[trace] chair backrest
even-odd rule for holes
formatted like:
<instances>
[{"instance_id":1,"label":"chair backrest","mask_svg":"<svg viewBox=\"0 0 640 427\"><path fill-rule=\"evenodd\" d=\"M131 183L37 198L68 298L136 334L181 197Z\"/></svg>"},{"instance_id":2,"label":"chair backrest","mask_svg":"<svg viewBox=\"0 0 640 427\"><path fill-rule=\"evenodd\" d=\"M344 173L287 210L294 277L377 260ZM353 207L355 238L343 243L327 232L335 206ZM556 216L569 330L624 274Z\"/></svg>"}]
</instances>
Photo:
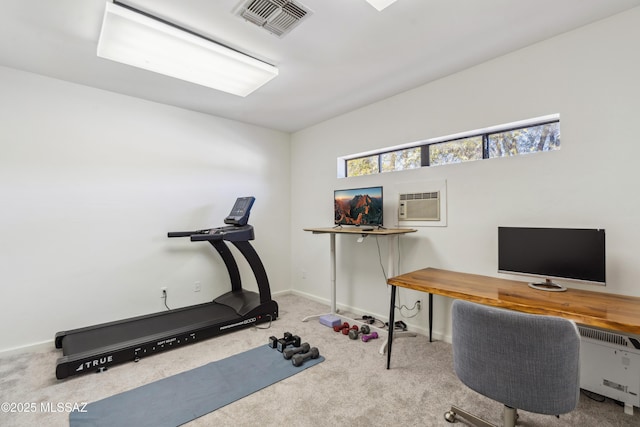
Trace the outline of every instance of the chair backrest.
<instances>
[{"instance_id":1,"label":"chair backrest","mask_svg":"<svg viewBox=\"0 0 640 427\"><path fill-rule=\"evenodd\" d=\"M473 390L510 407L541 414L557 415L569 412L576 407L579 396L579 360L580 338L578 330L573 321L557 317L529 314L477 304L462 300L455 300L452 307L452 316L454 369L460 380Z\"/></svg>"}]
</instances>

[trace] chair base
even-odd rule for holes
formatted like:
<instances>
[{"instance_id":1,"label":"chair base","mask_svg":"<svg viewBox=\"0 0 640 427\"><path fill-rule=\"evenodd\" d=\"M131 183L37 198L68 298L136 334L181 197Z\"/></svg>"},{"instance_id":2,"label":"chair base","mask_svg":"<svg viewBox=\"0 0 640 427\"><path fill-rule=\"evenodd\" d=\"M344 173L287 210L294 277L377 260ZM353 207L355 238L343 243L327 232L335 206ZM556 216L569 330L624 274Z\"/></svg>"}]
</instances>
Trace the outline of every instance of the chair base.
<instances>
[{"instance_id":1,"label":"chair base","mask_svg":"<svg viewBox=\"0 0 640 427\"><path fill-rule=\"evenodd\" d=\"M445 420L451 423L455 423L456 416L460 416L478 427L501 427L487 421L456 406L452 406L450 411L447 411L444 415ZM515 427L518 416L517 409L504 405L503 410L503 422L502 427L511 427Z\"/></svg>"}]
</instances>

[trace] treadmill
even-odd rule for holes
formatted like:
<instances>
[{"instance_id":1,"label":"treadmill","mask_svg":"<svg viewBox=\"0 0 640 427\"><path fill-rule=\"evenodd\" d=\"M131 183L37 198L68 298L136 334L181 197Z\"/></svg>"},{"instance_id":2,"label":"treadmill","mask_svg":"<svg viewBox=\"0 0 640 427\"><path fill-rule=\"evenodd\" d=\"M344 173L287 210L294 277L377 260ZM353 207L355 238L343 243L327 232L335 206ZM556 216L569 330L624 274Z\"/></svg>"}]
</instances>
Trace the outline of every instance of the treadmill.
<instances>
[{"instance_id":1,"label":"treadmill","mask_svg":"<svg viewBox=\"0 0 640 427\"><path fill-rule=\"evenodd\" d=\"M207 303L66 331L58 332L55 336L55 347L63 350L63 356L57 360L56 378L61 379L86 372L100 372L113 365L133 360L137 361L143 357L265 322L270 322L278 318L278 304L272 300L268 279L262 262L249 241L254 239L254 229L247 222L255 197L242 197L237 199L229 215L224 221L226 226L195 231L169 232L168 237L189 237L192 242L209 242L221 256L229 273L232 290ZM257 281L258 293L242 289L239 268L226 241L232 243L247 260Z\"/></svg>"}]
</instances>

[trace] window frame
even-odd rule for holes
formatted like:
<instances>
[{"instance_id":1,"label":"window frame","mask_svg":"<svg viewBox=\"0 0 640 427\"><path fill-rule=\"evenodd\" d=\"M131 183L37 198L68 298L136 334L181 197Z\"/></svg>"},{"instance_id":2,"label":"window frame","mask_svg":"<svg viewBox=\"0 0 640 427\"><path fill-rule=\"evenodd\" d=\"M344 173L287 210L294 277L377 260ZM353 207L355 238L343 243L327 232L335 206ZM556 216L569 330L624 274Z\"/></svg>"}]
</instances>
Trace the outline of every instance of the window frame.
<instances>
[{"instance_id":1,"label":"window frame","mask_svg":"<svg viewBox=\"0 0 640 427\"><path fill-rule=\"evenodd\" d=\"M372 175L376 173L388 173L382 171L382 156L389 153L420 148L421 152L420 167L430 167L430 147L435 145L467 139L475 137L482 137L482 160L490 159L489 138L491 135L519 130L531 127L542 126L555 123L560 123L560 119L559 114L546 116L522 121L469 132L462 133L401 146L392 147L382 150L344 157L338 159L338 175L343 178ZM348 162L372 157L377 156L378 164L377 172L365 175L348 175ZM418 168L408 168L395 171L413 170ZM447 164L457 164L455 163L446 163L438 166L443 166Z\"/></svg>"}]
</instances>

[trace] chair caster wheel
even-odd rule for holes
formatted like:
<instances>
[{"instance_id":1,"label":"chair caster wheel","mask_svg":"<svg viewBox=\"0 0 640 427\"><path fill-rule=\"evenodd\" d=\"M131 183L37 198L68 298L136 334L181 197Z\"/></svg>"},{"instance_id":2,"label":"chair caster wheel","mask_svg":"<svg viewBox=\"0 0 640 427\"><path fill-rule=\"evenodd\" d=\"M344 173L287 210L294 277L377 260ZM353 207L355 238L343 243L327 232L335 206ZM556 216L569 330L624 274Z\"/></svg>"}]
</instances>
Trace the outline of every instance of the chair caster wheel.
<instances>
[{"instance_id":1,"label":"chair caster wheel","mask_svg":"<svg viewBox=\"0 0 640 427\"><path fill-rule=\"evenodd\" d=\"M455 421L456 413L450 410L450 411L445 412L444 417L445 420L450 423L454 423Z\"/></svg>"}]
</instances>

